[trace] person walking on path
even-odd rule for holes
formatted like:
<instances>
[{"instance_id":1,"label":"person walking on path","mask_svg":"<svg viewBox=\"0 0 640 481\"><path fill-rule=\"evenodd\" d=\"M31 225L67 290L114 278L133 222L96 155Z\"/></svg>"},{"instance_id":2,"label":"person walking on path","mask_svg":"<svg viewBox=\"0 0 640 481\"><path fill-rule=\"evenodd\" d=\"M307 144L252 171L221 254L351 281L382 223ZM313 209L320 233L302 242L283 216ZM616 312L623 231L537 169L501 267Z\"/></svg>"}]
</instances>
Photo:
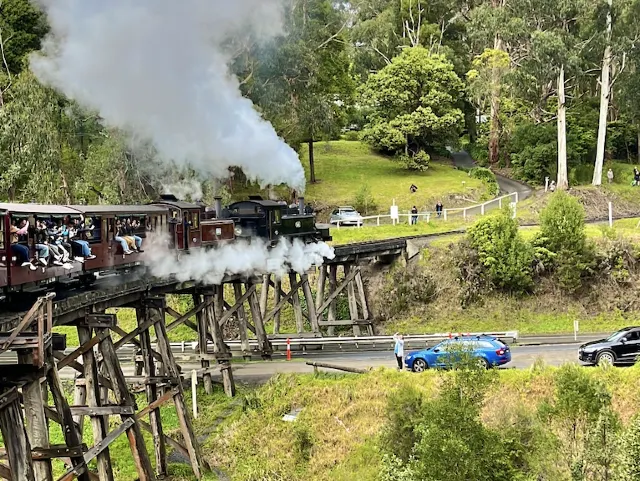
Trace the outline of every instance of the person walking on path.
<instances>
[{"instance_id":1,"label":"person walking on path","mask_svg":"<svg viewBox=\"0 0 640 481\"><path fill-rule=\"evenodd\" d=\"M396 332L393 336L395 343L394 352L398 366L398 370L403 370L404 346L404 340L402 335Z\"/></svg>"},{"instance_id":2,"label":"person walking on path","mask_svg":"<svg viewBox=\"0 0 640 481\"><path fill-rule=\"evenodd\" d=\"M437 217L441 217L443 210L443 205L441 201L438 201L436 205L436 209Z\"/></svg>"},{"instance_id":3,"label":"person walking on path","mask_svg":"<svg viewBox=\"0 0 640 481\"><path fill-rule=\"evenodd\" d=\"M637 186L639 186L640 184L640 172L637 167L634 167L634 180L632 185Z\"/></svg>"},{"instance_id":4,"label":"person walking on path","mask_svg":"<svg viewBox=\"0 0 640 481\"><path fill-rule=\"evenodd\" d=\"M608 169L607 175L608 183L610 184L612 183L614 178L614 174L612 169Z\"/></svg>"}]
</instances>

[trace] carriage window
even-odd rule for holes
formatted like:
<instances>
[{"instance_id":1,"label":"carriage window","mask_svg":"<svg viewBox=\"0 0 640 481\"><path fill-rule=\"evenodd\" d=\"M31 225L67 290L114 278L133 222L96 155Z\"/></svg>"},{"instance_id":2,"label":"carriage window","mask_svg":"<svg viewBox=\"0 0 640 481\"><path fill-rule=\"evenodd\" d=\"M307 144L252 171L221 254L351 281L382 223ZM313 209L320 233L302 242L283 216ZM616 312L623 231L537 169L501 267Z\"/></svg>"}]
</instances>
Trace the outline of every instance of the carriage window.
<instances>
[{"instance_id":1,"label":"carriage window","mask_svg":"<svg viewBox=\"0 0 640 481\"><path fill-rule=\"evenodd\" d=\"M198 229L199 225L199 213L195 212L192 215L192 221L193 219L192 228L194 229Z\"/></svg>"},{"instance_id":2,"label":"carriage window","mask_svg":"<svg viewBox=\"0 0 640 481\"><path fill-rule=\"evenodd\" d=\"M279 224L281 221L281 211L279 210L275 210L274 213L274 223Z\"/></svg>"},{"instance_id":3,"label":"carriage window","mask_svg":"<svg viewBox=\"0 0 640 481\"><path fill-rule=\"evenodd\" d=\"M5 217L0 217L0 250L4 250L5 249L4 240L4 229Z\"/></svg>"}]
</instances>

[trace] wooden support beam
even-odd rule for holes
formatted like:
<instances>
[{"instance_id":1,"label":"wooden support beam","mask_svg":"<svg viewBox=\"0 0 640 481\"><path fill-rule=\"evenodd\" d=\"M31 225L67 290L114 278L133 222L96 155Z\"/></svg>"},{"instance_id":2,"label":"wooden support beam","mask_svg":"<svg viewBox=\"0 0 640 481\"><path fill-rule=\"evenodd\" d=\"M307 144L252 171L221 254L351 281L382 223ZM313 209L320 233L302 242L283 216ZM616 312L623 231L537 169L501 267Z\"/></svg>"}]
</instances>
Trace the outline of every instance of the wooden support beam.
<instances>
[{"instance_id":1,"label":"wooden support beam","mask_svg":"<svg viewBox=\"0 0 640 481\"><path fill-rule=\"evenodd\" d=\"M177 441L169 436L165 434L163 437L165 442L182 455L185 459L189 459L190 457L189 453L185 447ZM139 419L138 422L143 429L149 433L153 433L151 426L147 423Z\"/></svg>"},{"instance_id":2,"label":"wooden support beam","mask_svg":"<svg viewBox=\"0 0 640 481\"><path fill-rule=\"evenodd\" d=\"M256 292L256 285L247 285L246 291L240 298L236 299L235 305L229 308L220 315L222 316L218 319L218 323L221 327L225 323L234 315L236 311L242 307L244 303Z\"/></svg>"},{"instance_id":3,"label":"wooden support beam","mask_svg":"<svg viewBox=\"0 0 640 481\"><path fill-rule=\"evenodd\" d=\"M70 406L71 414L81 414L87 416L99 416L122 415L133 415L135 412L133 406L99 406L95 407L87 406Z\"/></svg>"},{"instance_id":4,"label":"wooden support beam","mask_svg":"<svg viewBox=\"0 0 640 481\"><path fill-rule=\"evenodd\" d=\"M158 398L144 408L136 414L136 418L140 419L147 415L151 412L156 410L174 397L174 396L179 394L179 389L175 388L170 391L166 392L162 397Z\"/></svg>"},{"instance_id":5,"label":"wooden support beam","mask_svg":"<svg viewBox=\"0 0 640 481\"><path fill-rule=\"evenodd\" d=\"M272 352L272 347L269 341L264 325L264 320L261 313L259 303L255 289L255 285L253 285L254 288L253 293L249 298L249 305L255 329L256 329L256 335L258 342L259 349L263 358L270 359ZM250 291L251 284L246 284L247 291Z\"/></svg>"},{"instance_id":6,"label":"wooden support beam","mask_svg":"<svg viewBox=\"0 0 640 481\"><path fill-rule=\"evenodd\" d=\"M348 287L357 274L359 268L355 268L345 274L345 278L341 284L332 292L330 294L327 300L323 302L323 303L318 310L318 312L324 312L330 305L343 290ZM333 272L331 272L331 278L333 278ZM330 279L330 285L332 280ZM331 266L332 268L335 266Z\"/></svg>"},{"instance_id":7,"label":"wooden support beam","mask_svg":"<svg viewBox=\"0 0 640 481\"><path fill-rule=\"evenodd\" d=\"M307 308L308 313L311 326L312 332L319 333L320 331L317 314L315 307L315 301L313 297L309 282L308 275L304 273L301 277L302 281L302 285L303 291L305 297Z\"/></svg>"},{"instance_id":8,"label":"wooden support beam","mask_svg":"<svg viewBox=\"0 0 640 481\"><path fill-rule=\"evenodd\" d=\"M57 368L54 366L47 372L47 379L56 409L60 416L62 421L62 431L65 442L69 447L78 446L81 444L79 436L74 425L73 418L67 401L64 392ZM82 473L78 475L79 481L89 481L89 478L83 457L75 456L70 456L72 464L75 469L83 469Z\"/></svg>"},{"instance_id":9,"label":"wooden support beam","mask_svg":"<svg viewBox=\"0 0 640 481\"><path fill-rule=\"evenodd\" d=\"M268 274L263 275L263 280L260 301L260 306L261 314L263 317L266 313L268 297L269 290L270 284L270 279L271 275Z\"/></svg>"},{"instance_id":10,"label":"wooden support beam","mask_svg":"<svg viewBox=\"0 0 640 481\"><path fill-rule=\"evenodd\" d=\"M327 276L327 266L321 265L319 268L317 283L315 305L316 313L318 322L321 322L323 319L323 313L318 310L321 306L324 300L324 296L326 280Z\"/></svg>"},{"instance_id":11,"label":"wooden support beam","mask_svg":"<svg viewBox=\"0 0 640 481\"><path fill-rule=\"evenodd\" d=\"M224 290L223 285L214 287L214 302L213 309L210 307L208 311L209 315L209 323L212 336L214 340L214 354L221 354L230 355L229 349L225 343L221 328L222 322L221 322L225 315L232 315L231 310L223 314L224 296ZM230 397L235 396L235 384L232 371L229 363L221 363L221 374L225 393ZM255 295L255 288L246 290L251 292L249 295ZM243 303L236 303L235 308L237 309Z\"/></svg>"},{"instance_id":12,"label":"wooden support beam","mask_svg":"<svg viewBox=\"0 0 640 481\"><path fill-rule=\"evenodd\" d=\"M94 337L88 341L83 344L71 353L62 359L61 358L57 364L58 371L70 365L72 361L73 361L86 352L93 349L94 345L95 346L108 335L109 335L107 330L105 335L105 332L104 332Z\"/></svg>"},{"instance_id":13,"label":"wooden support beam","mask_svg":"<svg viewBox=\"0 0 640 481\"><path fill-rule=\"evenodd\" d=\"M39 298L23 318L16 328L12 331L8 338L0 346L0 354L1 354L9 349L20 333L32 323L38 311L44 302L44 298Z\"/></svg>"},{"instance_id":14,"label":"wooden support beam","mask_svg":"<svg viewBox=\"0 0 640 481\"><path fill-rule=\"evenodd\" d=\"M295 308L295 304L293 298L294 294L295 294L297 289L299 289L302 285L302 280L294 284L297 286L296 290L292 289L290 291L291 295L287 295L282 289L282 285L280 280L279 287L279 294L278 299L283 297L287 297L287 301L291 306ZM301 311L303 318L309 320L309 315L305 312ZM270 285L275 289L276 283L270 280Z\"/></svg>"},{"instance_id":15,"label":"wooden support beam","mask_svg":"<svg viewBox=\"0 0 640 481\"><path fill-rule=\"evenodd\" d=\"M80 467L74 467L66 471L57 481L70 481L77 475L80 480L82 476L88 475L87 468L87 464L89 463L103 452L116 439L135 424L135 420L132 418L128 418L119 425L104 438L101 443L94 446L83 455L83 465Z\"/></svg>"},{"instance_id":16,"label":"wooden support beam","mask_svg":"<svg viewBox=\"0 0 640 481\"><path fill-rule=\"evenodd\" d=\"M60 458L68 458L71 456L83 456L84 452L83 446L72 447L68 447L65 445L59 445L55 446L51 446L48 448L32 448L32 459L37 460L48 460Z\"/></svg>"},{"instance_id":17,"label":"wooden support beam","mask_svg":"<svg viewBox=\"0 0 640 481\"><path fill-rule=\"evenodd\" d=\"M336 292L337 286L337 265L331 265L329 268L329 306L327 318L328 321L335 321L337 318L337 307L336 296L332 296ZM335 335L335 328L330 326L327 333L331 336ZM318 313L323 313L324 309L322 308L324 303L324 298L321 303L320 307L316 308Z\"/></svg>"},{"instance_id":18,"label":"wooden support beam","mask_svg":"<svg viewBox=\"0 0 640 481\"><path fill-rule=\"evenodd\" d=\"M116 333L122 337L126 336L130 333L128 333L118 326L117 325L112 328L112 331ZM130 340L130 342L139 348L141 348L141 342L134 338ZM152 351L153 355L156 360L161 361L161 357L159 353L157 351L153 350Z\"/></svg>"},{"instance_id":19,"label":"wooden support beam","mask_svg":"<svg viewBox=\"0 0 640 481\"><path fill-rule=\"evenodd\" d=\"M12 478L13 481L35 481L32 459L30 455L31 447L24 425L24 420L22 410L20 407L18 393L16 388L13 388L0 394L0 429L7 452Z\"/></svg>"},{"instance_id":20,"label":"wooden support beam","mask_svg":"<svg viewBox=\"0 0 640 481\"><path fill-rule=\"evenodd\" d=\"M73 369L82 374L84 374L84 369L83 365L74 361L69 362L67 367L73 368ZM112 390L112 384L110 380L103 376L99 375L98 378L100 385ZM64 354L60 352L55 352L54 350L53 355L56 359L64 359Z\"/></svg>"},{"instance_id":21,"label":"wooden support beam","mask_svg":"<svg viewBox=\"0 0 640 481\"><path fill-rule=\"evenodd\" d=\"M116 401L120 405L134 406L134 401L129 391L117 357L115 349L110 336L106 336L99 344L103 359L105 369L108 373L113 385L113 391ZM155 480L151 464L146 448L142 434L138 425L134 421L127 429L127 434L133 458L138 474L140 481L150 481ZM136 419L130 415L121 415L122 422L124 423L131 419ZM98 329L98 334L104 330Z\"/></svg>"},{"instance_id":22,"label":"wooden support beam","mask_svg":"<svg viewBox=\"0 0 640 481\"><path fill-rule=\"evenodd\" d=\"M152 383L145 383L145 393L147 398L148 406L135 416L138 420L149 413L149 417L154 447L154 455L156 462L156 473L160 478L168 475L167 455L161 416L159 408L163 402L171 397L170 395L171 391L162 396L162 403L158 403L158 389L156 384ZM150 331L147 329L140 333L144 370L147 376L151 378L156 376L156 369L151 342ZM155 321L149 314L149 309L143 308L136 310L137 318L139 325L143 325L150 321ZM158 354L162 361L162 356Z\"/></svg>"},{"instance_id":23,"label":"wooden support beam","mask_svg":"<svg viewBox=\"0 0 640 481\"><path fill-rule=\"evenodd\" d=\"M350 315L350 320L355 320L359 318L355 292L354 282L353 280L356 276L359 271L359 267L351 266L346 263L344 267L345 273L345 279L351 277L350 281L344 281L347 285L348 300ZM355 336L360 336L361 332L360 328L357 324L353 324L353 331Z\"/></svg>"},{"instance_id":24,"label":"wooden support beam","mask_svg":"<svg viewBox=\"0 0 640 481\"><path fill-rule=\"evenodd\" d=\"M274 303L277 307L280 303L281 298L282 286L281 279L277 278L275 282L274 289ZM273 317L274 321L273 331L274 335L280 334L280 309L278 309ZM267 320L267 313L263 316L263 320L266 324Z\"/></svg>"},{"instance_id":25,"label":"wooden support beam","mask_svg":"<svg viewBox=\"0 0 640 481\"><path fill-rule=\"evenodd\" d=\"M206 318L201 309L196 314L198 333L198 351L201 355L207 353L208 340L211 336L208 329L208 323ZM212 394L213 390L212 379L210 374L204 374L203 378L203 382L206 394ZM202 302L202 296L199 294L193 294L193 301L195 306L207 304ZM201 358L201 368L205 369L210 366L210 361Z\"/></svg>"},{"instance_id":26,"label":"wooden support beam","mask_svg":"<svg viewBox=\"0 0 640 481\"><path fill-rule=\"evenodd\" d=\"M239 327L239 332L241 343L241 348L244 354L246 355L250 353L250 348L247 330L247 320L245 310L243 305L242 296L243 298L242 289L242 285L239 283L233 283L234 295L236 300L236 304L240 304L237 311L237 315ZM264 283L263 288L264 290ZM268 283L268 277L267 280Z\"/></svg>"},{"instance_id":27,"label":"wooden support beam","mask_svg":"<svg viewBox=\"0 0 640 481\"><path fill-rule=\"evenodd\" d=\"M289 279L291 287L293 294L291 297L294 311L294 316L296 324L296 328L298 333L304 332L305 329L303 316L300 302L300 298L297 286L294 290L294 286L303 284L303 280L301 278L300 283L297 283L297 274L293 272L289 272Z\"/></svg>"},{"instance_id":28,"label":"wooden support beam","mask_svg":"<svg viewBox=\"0 0 640 481\"><path fill-rule=\"evenodd\" d=\"M198 479L202 479L202 467L204 466L200 450L200 446L196 439L189 414L184 399L184 391L181 383L178 384L179 393L173 397L179 422L194 474ZM163 366L169 375L179 380L180 374L171 349L168 339L163 316L160 311L151 308L149 316L156 321L154 328L156 333L158 350L163 358Z\"/></svg>"},{"instance_id":29,"label":"wooden support beam","mask_svg":"<svg viewBox=\"0 0 640 481\"><path fill-rule=\"evenodd\" d=\"M296 293L302 282L296 282L288 294L282 296L279 301L273 309L263 318L263 322L266 323L275 316L280 313L281 310L284 305L291 300L292 296ZM276 292L280 292L279 288Z\"/></svg>"},{"instance_id":30,"label":"wooden support beam","mask_svg":"<svg viewBox=\"0 0 640 481\"><path fill-rule=\"evenodd\" d=\"M166 326L167 332L169 332L177 327L182 324L187 322L189 318L199 313L209 305L211 305L206 303L200 303L196 304L194 308L189 311L185 314L181 315L172 309L167 306L166 310L170 315L177 319ZM193 328L194 331L197 331L197 326L191 322L189 322Z\"/></svg>"},{"instance_id":31,"label":"wooden support beam","mask_svg":"<svg viewBox=\"0 0 640 481\"><path fill-rule=\"evenodd\" d=\"M46 449L50 447L49 436L49 431L44 409L44 403L41 384L41 380L37 380L26 384L23 388L23 397L25 418L27 423L26 430L32 449ZM50 480L53 478L51 460L46 459L34 461L34 473L36 480Z\"/></svg>"},{"instance_id":32,"label":"wooden support beam","mask_svg":"<svg viewBox=\"0 0 640 481\"><path fill-rule=\"evenodd\" d=\"M11 471L8 466L5 465L0 463L0 478L6 479L7 480L12 481L13 479L11 472Z\"/></svg>"},{"instance_id":33,"label":"wooden support beam","mask_svg":"<svg viewBox=\"0 0 640 481\"><path fill-rule=\"evenodd\" d=\"M360 304L364 319L368 320L372 319L367 293L365 288L360 269L358 269L358 272L355 278L357 288L360 299ZM371 324L368 328L368 334L373 336L373 327Z\"/></svg>"}]
</instances>

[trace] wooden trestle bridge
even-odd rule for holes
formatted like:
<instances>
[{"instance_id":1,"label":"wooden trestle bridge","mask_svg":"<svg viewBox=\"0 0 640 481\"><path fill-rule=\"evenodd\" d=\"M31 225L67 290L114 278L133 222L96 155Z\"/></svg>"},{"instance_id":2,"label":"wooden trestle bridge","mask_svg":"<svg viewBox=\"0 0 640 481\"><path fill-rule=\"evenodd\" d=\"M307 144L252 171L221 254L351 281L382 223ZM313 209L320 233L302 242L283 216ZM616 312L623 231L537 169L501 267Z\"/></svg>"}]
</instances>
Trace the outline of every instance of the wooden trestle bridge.
<instances>
[{"instance_id":1,"label":"wooden trestle bridge","mask_svg":"<svg viewBox=\"0 0 640 481\"><path fill-rule=\"evenodd\" d=\"M0 478L15 481L53 481L52 459L62 459L68 468L58 481L74 479L114 481L109 445L121 435L126 434L140 481L149 481L168 474L167 445L190 461L195 476L200 479L206 469L186 405L181 370L170 348L168 332L181 325L189 326L197 334L201 369L197 372L207 392L213 391L212 372L220 373L224 390L229 397L235 394L230 351L225 341L226 324L232 322L241 342L243 355L257 354L269 360L273 350L264 325L273 319L275 335L279 332L280 315L284 306L292 305L297 329L302 334L309 325L314 335L333 335L335 327L352 327L354 335L372 335L372 315L360 265L375 260L388 261L406 252L406 241L394 240L336 247L336 258L316 269L315 299L308 274L290 273L288 293L280 281L267 276L244 278L229 276L220 285L204 286L195 282L182 283L170 280L146 279L123 282L116 286L109 280L102 286L99 280L94 289L65 297L51 293L38 298L29 311L0 313L0 354L9 351L17 353L17 364L0 366L0 426L4 447L0 452ZM170 437L163 430L159 408L170 401L175 404L181 432L181 441ZM116 351L126 344L133 344L139 349L134 376L125 376ZM120 307L136 308L137 327L128 333L118 326L115 314L105 314L106 310ZM66 338L52 332L54 326L75 326L81 346L65 356ZM166 294L192 295L195 307L184 314L167 307ZM68 404L59 374L64 367L77 370L73 405ZM65 443L57 446L50 443L49 427L52 422L61 426ZM349 315L347 319L339 319L335 300L346 290ZM86 420L92 424L93 446L83 444L83 427ZM145 391L148 405L140 410L136 405L133 391ZM150 431L153 441L153 465L141 432ZM110 430L109 416L118 416L121 422ZM249 338L257 340L257 348L250 349ZM95 459L97 472L88 469Z\"/></svg>"}]
</instances>

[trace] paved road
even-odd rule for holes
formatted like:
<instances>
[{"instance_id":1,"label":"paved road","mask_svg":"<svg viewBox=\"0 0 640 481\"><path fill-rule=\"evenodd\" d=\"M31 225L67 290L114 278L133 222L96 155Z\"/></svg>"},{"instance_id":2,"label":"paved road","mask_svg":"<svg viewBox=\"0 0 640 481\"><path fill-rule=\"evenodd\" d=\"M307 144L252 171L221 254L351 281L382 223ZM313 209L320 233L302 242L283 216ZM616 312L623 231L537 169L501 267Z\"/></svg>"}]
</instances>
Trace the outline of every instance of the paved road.
<instances>
[{"instance_id":1,"label":"paved road","mask_svg":"<svg viewBox=\"0 0 640 481\"><path fill-rule=\"evenodd\" d=\"M376 368L380 367L395 368L396 364L393 353L390 349L388 352L367 352L324 354L306 354L294 353L292 361L286 361L283 354L278 353L274 355L274 361L238 363L233 364L234 378L240 382L252 384L265 382L277 373L313 373L313 367L306 365L305 361L315 361L360 368ZM568 362L577 362L578 343L541 346L512 346L512 362L505 367L524 369L530 368L538 358L548 365L558 366ZM190 361L182 363L178 354L176 359L181 365L185 374L194 369L199 369L200 365ZM76 372L69 368L65 368L60 375L66 379L73 379ZM133 364L124 364L125 375L133 375ZM220 378L214 374L214 380ZM338 372L334 370L326 370L330 372Z\"/></svg>"},{"instance_id":2,"label":"paved road","mask_svg":"<svg viewBox=\"0 0 640 481\"><path fill-rule=\"evenodd\" d=\"M510 194L516 192L518 193L519 201L521 201L529 197L532 193L532 189L525 184L495 173L500 190L500 195ZM457 167L468 169L475 167L475 162L466 151L462 151L458 152L452 152L454 163ZM467 209L467 215L476 215L480 213L480 207L473 209ZM498 207L498 202L495 202L486 206L485 210L491 210Z\"/></svg>"}]
</instances>

